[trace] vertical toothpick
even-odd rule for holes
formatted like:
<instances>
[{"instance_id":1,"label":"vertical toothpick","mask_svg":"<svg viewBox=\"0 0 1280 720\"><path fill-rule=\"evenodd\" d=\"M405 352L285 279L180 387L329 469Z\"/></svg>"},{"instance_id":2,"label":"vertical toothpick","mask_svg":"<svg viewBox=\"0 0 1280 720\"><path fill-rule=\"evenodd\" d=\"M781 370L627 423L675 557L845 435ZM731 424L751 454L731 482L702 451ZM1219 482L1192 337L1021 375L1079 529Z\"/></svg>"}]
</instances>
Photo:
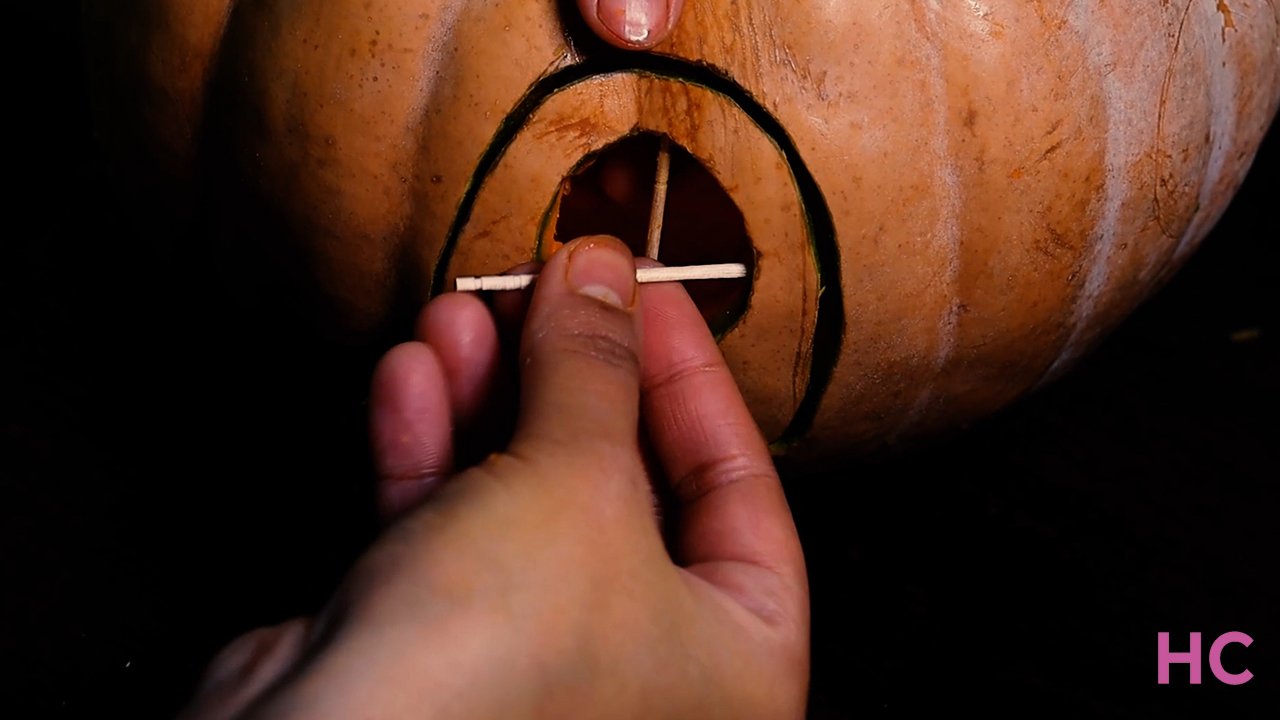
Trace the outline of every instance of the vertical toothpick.
<instances>
[{"instance_id":1,"label":"vertical toothpick","mask_svg":"<svg viewBox=\"0 0 1280 720\"><path fill-rule=\"evenodd\" d=\"M670 168L670 140L664 135L660 141L660 146L657 161L657 170L651 210L646 256L651 259L656 260L658 256L662 233Z\"/></svg>"}]
</instances>

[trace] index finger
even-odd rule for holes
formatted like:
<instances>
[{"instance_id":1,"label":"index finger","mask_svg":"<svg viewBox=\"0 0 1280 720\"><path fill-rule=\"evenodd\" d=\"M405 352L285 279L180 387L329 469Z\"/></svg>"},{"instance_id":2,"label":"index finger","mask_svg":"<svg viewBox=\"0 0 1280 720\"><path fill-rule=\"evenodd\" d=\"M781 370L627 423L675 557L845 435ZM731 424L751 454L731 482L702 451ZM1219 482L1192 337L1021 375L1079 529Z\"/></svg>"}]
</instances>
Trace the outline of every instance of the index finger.
<instances>
[{"instance_id":1,"label":"index finger","mask_svg":"<svg viewBox=\"0 0 1280 720\"><path fill-rule=\"evenodd\" d=\"M642 359L642 408L649 435L681 507L676 542L679 561L692 571L702 564L745 563L783 576L794 588L804 587L803 559L796 530L769 451L702 316L683 288L675 283L642 286L641 295L645 338ZM723 568L705 568L717 578L723 579Z\"/></svg>"}]
</instances>

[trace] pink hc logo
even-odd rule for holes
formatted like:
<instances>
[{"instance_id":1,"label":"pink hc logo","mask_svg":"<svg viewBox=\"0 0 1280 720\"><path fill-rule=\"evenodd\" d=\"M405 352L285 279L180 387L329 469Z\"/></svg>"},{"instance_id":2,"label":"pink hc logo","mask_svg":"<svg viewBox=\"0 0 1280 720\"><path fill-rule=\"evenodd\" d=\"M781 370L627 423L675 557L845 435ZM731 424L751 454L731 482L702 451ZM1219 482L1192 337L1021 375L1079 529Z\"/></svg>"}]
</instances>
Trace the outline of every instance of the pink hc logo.
<instances>
[{"instance_id":1,"label":"pink hc logo","mask_svg":"<svg viewBox=\"0 0 1280 720\"><path fill-rule=\"evenodd\" d=\"M1201 669L1201 632L1190 632L1190 649L1186 652L1170 652L1169 632L1158 632L1158 684L1169 684L1169 670L1171 664L1189 664L1190 684L1200 684L1202 676ZM1221 663L1221 654L1226 645L1233 643L1239 643L1247 647L1253 642L1252 638L1245 633L1232 631L1222 634L1212 644L1209 655L1210 668L1214 676L1221 682L1231 685L1238 685L1248 682L1254 675L1246 669L1239 673L1231 673L1225 670Z\"/></svg>"}]
</instances>

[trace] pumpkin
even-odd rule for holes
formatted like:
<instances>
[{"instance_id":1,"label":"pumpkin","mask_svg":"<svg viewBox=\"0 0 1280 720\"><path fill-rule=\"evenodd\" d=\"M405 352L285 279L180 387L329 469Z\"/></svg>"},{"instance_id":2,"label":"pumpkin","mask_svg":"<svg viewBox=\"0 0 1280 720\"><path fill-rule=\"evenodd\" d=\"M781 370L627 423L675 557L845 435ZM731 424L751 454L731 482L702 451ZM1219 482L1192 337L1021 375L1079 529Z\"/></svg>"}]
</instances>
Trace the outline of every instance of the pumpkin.
<instances>
[{"instance_id":1,"label":"pumpkin","mask_svg":"<svg viewBox=\"0 0 1280 720\"><path fill-rule=\"evenodd\" d=\"M688 0L675 33L651 52L622 52L587 38L573 8L554 0L205 0L88 0L86 17L102 139L145 206L202 228L200 237L234 266L290 268L304 281L297 292L324 299L326 323L364 333L384 326L397 302L416 303L450 288L454 276L495 273L553 250L562 233L595 222L569 206L597 207L597 219L626 215L600 211L601 167L648 154L665 135L688 170L690 192L681 192L673 169L672 198L707 197L669 212L689 230L664 236L663 260L745 257L753 269L747 287L719 291L721 347L763 432L779 447L820 454L856 451L977 419L1062 373L1180 265L1215 222L1240 184L1280 102L1280 13L1274 0L964 0L810 3L793 0Z\"/></svg>"}]
</instances>

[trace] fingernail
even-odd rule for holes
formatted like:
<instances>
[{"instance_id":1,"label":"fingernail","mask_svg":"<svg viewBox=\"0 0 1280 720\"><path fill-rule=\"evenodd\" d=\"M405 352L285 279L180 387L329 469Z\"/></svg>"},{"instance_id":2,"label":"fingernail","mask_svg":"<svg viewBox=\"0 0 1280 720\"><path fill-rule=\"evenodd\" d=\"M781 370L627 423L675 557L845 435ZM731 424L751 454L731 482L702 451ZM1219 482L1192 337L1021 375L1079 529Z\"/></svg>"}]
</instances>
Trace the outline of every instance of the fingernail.
<instances>
[{"instance_id":1,"label":"fingernail","mask_svg":"<svg viewBox=\"0 0 1280 720\"><path fill-rule=\"evenodd\" d=\"M633 44L641 44L646 42L665 28L668 21L668 0L599 0L597 7L597 15L602 24L617 37L625 42Z\"/></svg>"},{"instance_id":2,"label":"fingernail","mask_svg":"<svg viewBox=\"0 0 1280 720\"><path fill-rule=\"evenodd\" d=\"M619 243L597 240L585 240L575 247L568 259L567 280L569 287L579 294L595 298L616 308L627 309L633 305L636 293L635 266L633 257Z\"/></svg>"}]
</instances>

